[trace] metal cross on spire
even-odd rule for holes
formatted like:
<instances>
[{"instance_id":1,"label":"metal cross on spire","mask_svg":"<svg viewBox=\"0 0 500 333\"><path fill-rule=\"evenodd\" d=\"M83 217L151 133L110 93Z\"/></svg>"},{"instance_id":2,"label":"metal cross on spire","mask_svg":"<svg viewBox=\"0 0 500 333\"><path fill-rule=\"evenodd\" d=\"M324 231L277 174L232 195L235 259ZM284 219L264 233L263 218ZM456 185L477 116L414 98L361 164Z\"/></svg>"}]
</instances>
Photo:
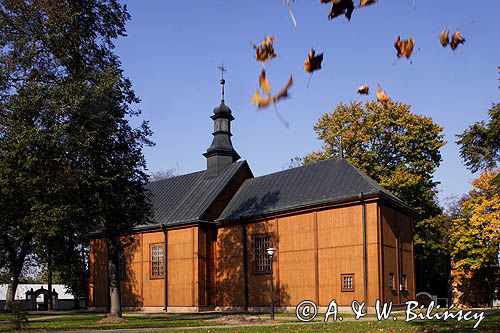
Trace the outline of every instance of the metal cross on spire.
<instances>
[{"instance_id":1,"label":"metal cross on spire","mask_svg":"<svg viewBox=\"0 0 500 333\"><path fill-rule=\"evenodd\" d=\"M224 103L224 84L225 86L224 72L228 71L227 70L222 63L218 68L221 72L221 78L220 82L222 90L222 103Z\"/></svg>"}]
</instances>

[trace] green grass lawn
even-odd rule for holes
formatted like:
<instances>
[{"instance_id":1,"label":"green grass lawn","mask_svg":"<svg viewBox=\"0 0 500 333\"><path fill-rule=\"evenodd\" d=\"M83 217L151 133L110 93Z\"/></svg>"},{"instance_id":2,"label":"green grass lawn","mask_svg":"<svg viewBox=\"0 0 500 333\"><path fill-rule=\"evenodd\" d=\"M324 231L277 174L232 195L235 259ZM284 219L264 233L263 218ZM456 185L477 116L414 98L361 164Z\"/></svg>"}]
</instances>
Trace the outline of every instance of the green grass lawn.
<instances>
[{"instance_id":1,"label":"green grass lawn","mask_svg":"<svg viewBox=\"0 0 500 333\"><path fill-rule=\"evenodd\" d=\"M443 321L413 321L407 324L401 319L396 321L390 320L380 322L375 320L331 322L325 324L320 321L316 321L309 323L299 323L294 317L287 314L278 314L279 320L274 324L261 315L262 323L252 324L243 323L237 325L252 325L250 326L235 326L233 322L214 321L214 319L226 316L228 314L187 314L177 315L128 313L124 316L128 322L112 324L104 324L97 322L105 317L103 314L81 313L60 315L56 311L49 316L40 314L29 314L30 321L24 330L31 331L42 331L88 329L148 328L162 328L187 327L182 332L239 332L333 332L425 332L500 332L500 310L486 315L477 330L472 329L474 322L459 322L455 320ZM9 314L0 314L0 331L10 331L10 324L5 321L9 318ZM201 327L211 326L210 329L206 328L189 329L189 327ZM232 327L223 327L230 324Z\"/></svg>"}]
</instances>

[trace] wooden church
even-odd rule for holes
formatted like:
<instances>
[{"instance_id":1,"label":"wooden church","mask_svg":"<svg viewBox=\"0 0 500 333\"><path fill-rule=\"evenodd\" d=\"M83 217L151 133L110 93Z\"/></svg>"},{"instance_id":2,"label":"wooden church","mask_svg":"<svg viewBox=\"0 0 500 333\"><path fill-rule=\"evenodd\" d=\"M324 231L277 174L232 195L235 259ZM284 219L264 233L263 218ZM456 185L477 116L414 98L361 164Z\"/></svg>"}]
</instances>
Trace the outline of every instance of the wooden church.
<instances>
[{"instance_id":1,"label":"wooden church","mask_svg":"<svg viewBox=\"0 0 500 333\"><path fill-rule=\"evenodd\" d=\"M400 304L415 298L415 281L413 247L413 231L415 212L403 202L383 188L344 159L334 159L255 177L246 161L241 161L231 142L232 112L223 100L210 117L214 120L213 142L204 154L207 162L206 170L152 182L148 185L154 212L154 224L136 226L120 258L122 305L125 310L194 311L230 309L241 310L263 309L271 304L271 282L275 291L275 303L278 309L291 310L303 300L311 300L323 308L335 299L339 306L349 306L354 299L374 307L376 300ZM105 311L109 305L105 242L97 237L90 244L89 306L95 311ZM265 250L277 248L272 260Z\"/></svg>"}]
</instances>

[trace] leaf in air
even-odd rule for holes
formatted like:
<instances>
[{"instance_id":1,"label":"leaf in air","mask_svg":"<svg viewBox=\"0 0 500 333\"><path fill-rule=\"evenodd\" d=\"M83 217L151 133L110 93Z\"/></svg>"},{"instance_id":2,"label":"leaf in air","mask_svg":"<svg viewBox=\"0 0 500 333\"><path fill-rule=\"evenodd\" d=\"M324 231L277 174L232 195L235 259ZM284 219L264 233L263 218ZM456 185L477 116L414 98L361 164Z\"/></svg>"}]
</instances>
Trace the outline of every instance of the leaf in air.
<instances>
[{"instance_id":1,"label":"leaf in air","mask_svg":"<svg viewBox=\"0 0 500 333\"><path fill-rule=\"evenodd\" d=\"M271 103L271 97L269 96L263 98L260 93L259 90L256 90L255 94L252 96L251 101L252 104L257 105L257 106L259 109L264 108L270 105Z\"/></svg>"},{"instance_id":2,"label":"leaf in air","mask_svg":"<svg viewBox=\"0 0 500 333\"><path fill-rule=\"evenodd\" d=\"M350 21L354 7L354 5L353 0L320 0L321 3L331 3L332 7L328 16L328 19L331 20L336 17L341 15L344 14L349 21Z\"/></svg>"},{"instance_id":3,"label":"leaf in air","mask_svg":"<svg viewBox=\"0 0 500 333\"><path fill-rule=\"evenodd\" d=\"M255 94L251 97L251 103L257 106L259 109L268 107L271 104L275 104L281 99L289 97L289 93L288 92L289 88L293 85L293 78L291 75L285 87L275 96L272 96L268 93L266 97L262 97L259 90L256 90ZM259 81L262 82L262 72ZM264 78L265 82L268 80ZM261 86L264 90L262 83ZM269 91L270 93L270 85L269 87ZM269 84L269 82L266 83ZM264 74L265 76L265 71Z\"/></svg>"},{"instance_id":4,"label":"leaf in air","mask_svg":"<svg viewBox=\"0 0 500 333\"><path fill-rule=\"evenodd\" d=\"M369 95L369 85L367 84L363 85L362 85L358 87L357 93L361 94L362 95Z\"/></svg>"},{"instance_id":5,"label":"leaf in air","mask_svg":"<svg viewBox=\"0 0 500 333\"><path fill-rule=\"evenodd\" d=\"M360 8L364 8L363 7L375 4L375 3L379 1L377 0L360 0L358 7Z\"/></svg>"},{"instance_id":6,"label":"leaf in air","mask_svg":"<svg viewBox=\"0 0 500 333\"><path fill-rule=\"evenodd\" d=\"M376 94L377 98L378 101L385 107L386 107L390 104L391 100L391 99L388 94L384 91L382 89L379 83L378 85L378 89Z\"/></svg>"},{"instance_id":7,"label":"leaf in air","mask_svg":"<svg viewBox=\"0 0 500 333\"><path fill-rule=\"evenodd\" d=\"M463 37L459 31L455 31L452 36L451 39L450 46L452 50L454 50L459 46L457 45L462 44L465 42L465 38Z\"/></svg>"},{"instance_id":8,"label":"leaf in air","mask_svg":"<svg viewBox=\"0 0 500 333\"><path fill-rule=\"evenodd\" d=\"M405 58L410 58L411 55L415 44L414 38L410 36L410 40L401 40L399 35L394 45L397 51L397 57L400 58L403 56L407 57Z\"/></svg>"},{"instance_id":9,"label":"leaf in air","mask_svg":"<svg viewBox=\"0 0 500 333\"><path fill-rule=\"evenodd\" d=\"M273 43L275 39L275 36L266 36L264 40L257 45L253 45L253 49L254 48L256 53L255 54L256 60L260 62L264 62L264 63L269 61L276 57L276 53L273 46Z\"/></svg>"},{"instance_id":10,"label":"leaf in air","mask_svg":"<svg viewBox=\"0 0 500 333\"><path fill-rule=\"evenodd\" d=\"M263 91L269 95L270 95L271 91L271 89L269 81L266 77L266 73L264 69L263 68L260 76L259 79L259 84Z\"/></svg>"},{"instance_id":11,"label":"leaf in air","mask_svg":"<svg viewBox=\"0 0 500 333\"><path fill-rule=\"evenodd\" d=\"M275 102L283 98L287 98L289 95L288 96L288 91L293 84L293 79L292 75L291 75L286 85L285 86L278 94L275 98Z\"/></svg>"},{"instance_id":12,"label":"leaf in air","mask_svg":"<svg viewBox=\"0 0 500 333\"><path fill-rule=\"evenodd\" d=\"M304 63L304 70L309 73L311 73L316 70L321 69L321 64L323 60L323 53L320 54L316 56L315 54L315 50L311 49L309 52L307 57Z\"/></svg>"},{"instance_id":13,"label":"leaf in air","mask_svg":"<svg viewBox=\"0 0 500 333\"><path fill-rule=\"evenodd\" d=\"M443 47L446 47L449 43L449 31L445 29L441 32L441 33L439 37L439 41Z\"/></svg>"}]
</instances>

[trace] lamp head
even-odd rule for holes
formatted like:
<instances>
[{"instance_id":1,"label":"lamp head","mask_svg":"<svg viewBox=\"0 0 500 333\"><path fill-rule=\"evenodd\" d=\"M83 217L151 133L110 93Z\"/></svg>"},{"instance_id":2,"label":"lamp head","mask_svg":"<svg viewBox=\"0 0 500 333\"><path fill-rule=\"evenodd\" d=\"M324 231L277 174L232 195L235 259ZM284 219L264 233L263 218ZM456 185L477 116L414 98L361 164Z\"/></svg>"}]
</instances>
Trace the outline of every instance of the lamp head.
<instances>
[{"instance_id":1,"label":"lamp head","mask_svg":"<svg viewBox=\"0 0 500 333\"><path fill-rule=\"evenodd\" d=\"M272 257L273 257L276 251L276 248L269 248L267 249L266 250L267 254Z\"/></svg>"}]
</instances>

